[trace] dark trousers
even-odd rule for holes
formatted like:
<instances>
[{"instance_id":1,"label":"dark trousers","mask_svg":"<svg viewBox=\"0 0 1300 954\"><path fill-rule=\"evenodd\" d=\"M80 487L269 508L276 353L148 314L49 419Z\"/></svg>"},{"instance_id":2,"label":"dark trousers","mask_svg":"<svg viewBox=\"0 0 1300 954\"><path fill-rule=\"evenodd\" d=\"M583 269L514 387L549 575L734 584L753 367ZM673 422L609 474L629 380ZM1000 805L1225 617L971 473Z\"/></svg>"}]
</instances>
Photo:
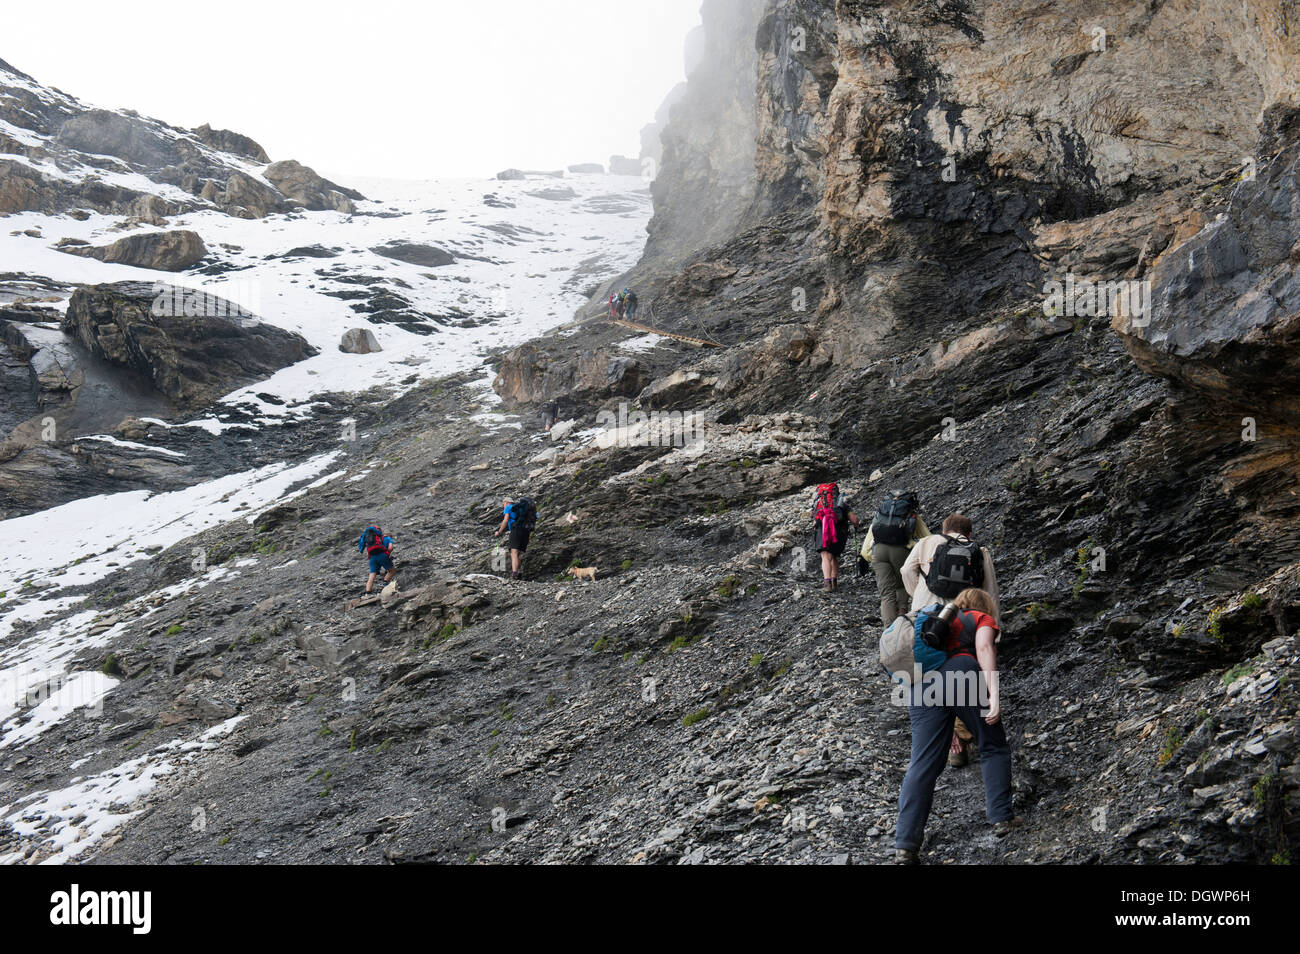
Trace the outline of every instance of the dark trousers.
<instances>
[{"instance_id":1,"label":"dark trousers","mask_svg":"<svg viewBox=\"0 0 1300 954\"><path fill-rule=\"evenodd\" d=\"M909 711L912 741L910 762L900 792L895 844L898 849L919 850L938 778L945 768L955 717L959 717L975 732L980 752L980 768L985 790L987 816L991 823L1013 818L1010 778L1011 757L1002 720L990 727L981 716L977 698L962 698L970 693L944 692L939 704L921 704L925 694L924 683L914 689ZM942 680L947 673L974 673L982 679L977 661L970 656L954 656L936 672Z\"/></svg>"}]
</instances>

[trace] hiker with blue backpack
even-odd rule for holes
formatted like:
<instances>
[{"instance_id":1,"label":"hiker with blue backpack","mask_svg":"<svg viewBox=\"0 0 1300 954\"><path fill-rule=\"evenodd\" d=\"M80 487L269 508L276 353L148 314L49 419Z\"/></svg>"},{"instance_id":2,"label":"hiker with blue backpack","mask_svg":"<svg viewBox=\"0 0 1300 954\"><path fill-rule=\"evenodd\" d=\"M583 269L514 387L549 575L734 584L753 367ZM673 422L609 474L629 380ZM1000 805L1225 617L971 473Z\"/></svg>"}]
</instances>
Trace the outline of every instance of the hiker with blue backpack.
<instances>
[{"instance_id":1,"label":"hiker with blue backpack","mask_svg":"<svg viewBox=\"0 0 1300 954\"><path fill-rule=\"evenodd\" d=\"M395 570L392 558L392 552L395 542L393 538L387 535L377 525L371 524L364 529L358 542L358 550L369 559L369 573L365 589L365 594L371 594L377 576L382 572L386 572L384 584L391 582L395 576Z\"/></svg>"},{"instance_id":2,"label":"hiker with blue backpack","mask_svg":"<svg viewBox=\"0 0 1300 954\"><path fill-rule=\"evenodd\" d=\"M839 560L846 547L850 526L855 527L859 525L859 518L852 510L848 500L840 492L837 483L824 483L817 486L813 511L815 548L820 554L824 581L823 586L824 592L829 593L837 589L838 583Z\"/></svg>"},{"instance_id":3,"label":"hiker with blue backpack","mask_svg":"<svg viewBox=\"0 0 1300 954\"><path fill-rule=\"evenodd\" d=\"M881 637L881 662L901 688L908 707L911 730L911 758L900 791L895 841L897 863L917 864L937 779L944 770L949 741L957 718L974 727L981 757L980 768L985 791L986 813L998 838L1024 823L1013 811L1011 788L1011 756L1002 717L997 665L998 625L993 615L996 608L990 593L972 586L961 591L954 599L899 618Z\"/></svg>"},{"instance_id":4,"label":"hiker with blue backpack","mask_svg":"<svg viewBox=\"0 0 1300 954\"><path fill-rule=\"evenodd\" d=\"M508 543L511 560L511 581L520 579L522 559L527 548L531 534L535 528L537 513L535 505L530 498L524 497L516 501L506 497L503 501L503 518L494 535L499 537L503 532L508 532Z\"/></svg>"},{"instance_id":5,"label":"hiker with blue backpack","mask_svg":"<svg viewBox=\"0 0 1300 954\"><path fill-rule=\"evenodd\" d=\"M879 506L859 553L858 566L859 575L865 575L868 564L875 574L881 606L882 627L887 628L900 614L908 594L904 586L901 571L910 553L919 541L931 535L919 512L919 501L916 493L902 490L891 490Z\"/></svg>"},{"instance_id":6,"label":"hiker with blue backpack","mask_svg":"<svg viewBox=\"0 0 1300 954\"><path fill-rule=\"evenodd\" d=\"M1000 608L998 586L991 553L972 539L973 523L964 514L952 513L943 521L941 533L926 537L913 548L903 566L901 574L905 588L912 598L911 607L914 613L937 602L954 599L962 590L973 587L982 589L989 593L993 608L990 614L1000 627ZM964 720L958 719L950 745L949 764L960 768L968 762L968 749L974 737Z\"/></svg>"}]
</instances>

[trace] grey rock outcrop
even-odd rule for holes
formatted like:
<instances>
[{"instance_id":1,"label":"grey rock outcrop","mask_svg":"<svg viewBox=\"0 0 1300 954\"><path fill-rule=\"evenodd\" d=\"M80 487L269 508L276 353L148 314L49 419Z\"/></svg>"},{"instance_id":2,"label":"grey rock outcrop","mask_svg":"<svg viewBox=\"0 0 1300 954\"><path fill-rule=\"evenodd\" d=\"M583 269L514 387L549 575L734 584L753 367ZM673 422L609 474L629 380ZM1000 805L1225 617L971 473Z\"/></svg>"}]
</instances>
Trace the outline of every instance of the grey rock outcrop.
<instances>
[{"instance_id":1,"label":"grey rock outcrop","mask_svg":"<svg viewBox=\"0 0 1300 954\"><path fill-rule=\"evenodd\" d=\"M263 174L284 196L310 210L332 210L350 214L355 212L354 200L364 200L364 196L356 191L339 185L323 178L313 170L294 160L281 160L267 166Z\"/></svg>"},{"instance_id":2,"label":"grey rock outcrop","mask_svg":"<svg viewBox=\"0 0 1300 954\"><path fill-rule=\"evenodd\" d=\"M265 377L316 352L301 336L254 320L222 316L156 315L160 295L169 291L168 286L126 282L85 287L74 293L61 324L65 333L73 337L98 360L134 370L148 378L157 390L182 407L192 407L211 402L239 386ZM226 313L237 313L237 307L231 304Z\"/></svg>"},{"instance_id":3,"label":"grey rock outcrop","mask_svg":"<svg viewBox=\"0 0 1300 954\"><path fill-rule=\"evenodd\" d=\"M172 231L142 233L127 236L106 246L91 246L69 245L59 249L65 253L94 258L100 261L170 272L184 271L201 261L207 254L207 248L198 234L189 230L170 230Z\"/></svg>"}]
</instances>

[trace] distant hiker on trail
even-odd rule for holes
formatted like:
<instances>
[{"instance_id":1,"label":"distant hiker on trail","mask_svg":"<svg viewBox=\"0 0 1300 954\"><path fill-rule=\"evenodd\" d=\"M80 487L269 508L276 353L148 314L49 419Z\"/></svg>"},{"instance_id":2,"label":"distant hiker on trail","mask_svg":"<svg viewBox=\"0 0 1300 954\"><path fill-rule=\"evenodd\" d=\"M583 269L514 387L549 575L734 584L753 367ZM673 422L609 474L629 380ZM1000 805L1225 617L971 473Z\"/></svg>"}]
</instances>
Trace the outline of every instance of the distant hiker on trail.
<instances>
[{"instance_id":1,"label":"distant hiker on trail","mask_svg":"<svg viewBox=\"0 0 1300 954\"><path fill-rule=\"evenodd\" d=\"M391 554L395 543L394 539L386 534L376 525L371 524L365 528L358 542L358 550L369 559L369 573L365 589L365 594L371 594L377 575L382 572L387 572L383 583L387 584L392 581L395 575L395 570Z\"/></svg>"},{"instance_id":2,"label":"distant hiker on trail","mask_svg":"<svg viewBox=\"0 0 1300 954\"><path fill-rule=\"evenodd\" d=\"M624 303L621 295L617 295L611 291L609 299L609 309L611 319L622 319Z\"/></svg>"},{"instance_id":3,"label":"distant hiker on trail","mask_svg":"<svg viewBox=\"0 0 1300 954\"><path fill-rule=\"evenodd\" d=\"M881 605L882 629L887 628L900 615L907 595L901 572L910 552L921 539L928 537L930 533L920 515L917 495L913 492L894 490L889 492L880 505L859 553L859 573L864 574L868 562L876 577Z\"/></svg>"},{"instance_id":4,"label":"distant hiker on trail","mask_svg":"<svg viewBox=\"0 0 1300 954\"><path fill-rule=\"evenodd\" d=\"M550 431L553 426L559 421L559 401L552 401L543 405L541 415L545 431Z\"/></svg>"},{"instance_id":5,"label":"distant hiker on trail","mask_svg":"<svg viewBox=\"0 0 1300 954\"><path fill-rule=\"evenodd\" d=\"M499 536L504 532L509 531L508 542L511 560L511 581L518 580L520 576L522 559L528 545L531 533L535 527L536 519L536 507L530 498L524 497L515 502L509 498L503 499L503 520L493 536Z\"/></svg>"},{"instance_id":6,"label":"distant hiker on trail","mask_svg":"<svg viewBox=\"0 0 1300 954\"><path fill-rule=\"evenodd\" d=\"M973 527L969 517L954 513L945 518L941 533L926 537L914 547L903 566L901 574L905 588L912 598L911 607L914 612L937 602L954 599L965 589L973 587L985 590L992 600L991 616L1000 628L1000 608L997 583L991 554L972 540ZM957 768L967 763L967 747L973 738L965 721L959 719L951 743L948 763Z\"/></svg>"},{"instance_id":7,"label":"distant hiker on trail","mask_svg":"<svg viewBox=\"0 0 1300 954\"><path fill-rule=\"evenodd\" d=\"M895 843L898 864L917 864L937 780L944 768L946 750L956 717L975 727L981 755L980 769L985 789L986 812L998 838L1023 825L1023 820L1013 814L1011 787L1011 756L1002 719L997 668L998 626L993 615L996 608L990 594L979 588L967 588L940 611L937 605L929 607L937 617L933 631L948 656L946 663L910 689L911 758L900 791ZM981 715L981 701L988 701L988 711Z\"/></svg>"},{"instance_id":8,"label":"distant hiker on trail","mask_svg":"<svg viewBox=\"0 0 1300 954\"><path fill-rule=\"evenodd\" d=\"M638 301L636 294L629 289L625 288L621 296L624 304L623 314L625 319L629 321L635 320Z\"/></svg>"},{"instance_id":9,"label":"distant hiker on trail","mask_svg":"<svg viewBox=\"0 0 1300 954\"><path fill-rule=\"evenodd\" d=\"M836 483L818 484L813 510L815 547L820 554L824 581L824 592L830 593L838 587L839 558L845 550L850 524L855 527L859 525L859 518L852 510L846 498L840 492Z\"/></svg>"}]
</instances>

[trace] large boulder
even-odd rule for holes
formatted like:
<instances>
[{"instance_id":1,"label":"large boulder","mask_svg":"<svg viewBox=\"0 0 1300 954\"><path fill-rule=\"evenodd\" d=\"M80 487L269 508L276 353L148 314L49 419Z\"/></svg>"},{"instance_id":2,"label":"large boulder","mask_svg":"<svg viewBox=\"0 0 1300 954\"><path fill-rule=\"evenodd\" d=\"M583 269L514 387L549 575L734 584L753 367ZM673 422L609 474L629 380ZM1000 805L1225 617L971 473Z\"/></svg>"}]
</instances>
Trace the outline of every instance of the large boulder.
<instances>
[{"instance_id":1,"label":"large boulder","mask_svg":"<svg viewBox=\"0 0 1300 954\"><path fill-rule=\"evenodd\" d=\"M73 294L61 323L62 331L78 340L98 360L137 371L151 381L156 389L182 407L189 408L209 403L238 387L265 378L280 369L317 353L300 335L251 319L241 318L239 306L210 295L211 314L175 315L167 305L178 297L171 285L125 282L84 287Z\"/></svg>"},{"instance_id":2,"label":"large boulder","mask_svg":"<svg viewBox=\"0 0 1300 954\"><path fill-rule=\"evenodd\" d=\"M207 250L200 236L191 230L170 230L172 231L143 233L127 236L107 246L65 246L58 249L66 253L93 258L104 262L130 265L143 268L172 272L182 271L194 265L205 257Z\"/></svg>"},{"instance_id":3,"label":"large boulder","mask_svg":"<svg viewBox=\"0 0 1300 954\"><path fill-rule=\"evenodd\" d=\"M274 189L244 173L236 171L231 173L227 179L224 190L212 197L214 201L229 213L243 217L262 218L271 212L279 210L283 202L282 197ZM210 197L206 191L203 194L205 198Z\"/></svg>"},{"instance_id":4,"label":"large boulder","mask_svg":"<svg viewBox=\"0 0 1300 954\"><path fill-rule=\"evenodd\" d=\"M356 210L352 200L364 200L364 195L325 179L309 168L294 160L283 160L268 165L263 174L282 194L310 210L333 210L351 214Z\"/></svg>"},{"instance_id":5,"label":"large boulder","mask_svg":"<svg viewBox=\"0 0 1300 954\"><path fill-rule=\"evenodd\" d=\"M366 354L379 352L383 350L374 334L370 329L362 328L352 328L343 334L339 347L340 352L355 354Z\"/></svg>"}]
</instances>

